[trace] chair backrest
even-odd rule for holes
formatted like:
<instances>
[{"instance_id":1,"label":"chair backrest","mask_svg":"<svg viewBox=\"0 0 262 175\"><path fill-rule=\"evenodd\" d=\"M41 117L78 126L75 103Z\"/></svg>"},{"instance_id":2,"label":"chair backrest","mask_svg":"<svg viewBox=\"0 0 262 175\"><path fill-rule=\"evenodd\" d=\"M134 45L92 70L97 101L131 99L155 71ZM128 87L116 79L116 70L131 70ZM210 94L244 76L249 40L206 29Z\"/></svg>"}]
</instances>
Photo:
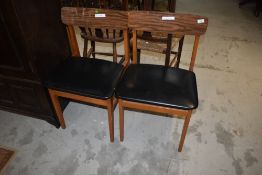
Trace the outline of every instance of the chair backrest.
<instances>
[{"instance_id":1,"label":"chair backrest","mask_svg":"<svg viewBox=\"0 0 262 175\"><path fill-rule=\"evenodd\" d=\"M159 32L163 32L168 34L183 35L194 35L195 39L192 54L189 70L193 71L198 45L200 35L204 34L206 31L208 23L208 19L206 17L194 15L186 14L179 14L167 12L145 11L131 11L128 15L128 27L133 30L133 61L136 65L137 61L137 47L136 45L137 31Z\"/></svg>"},{"instance_id":2,"label":"chair backrest","mask_svg":"<svg viewBox=\"0 0 262 175\"><path fill-rule=\"evenodd\" d=\"M129 55L128 44L129 43L128 38L128 15L126 11L113 10L103 9L85 8L73 7L63 7L61 10L61 18L63 23L67 25L67 29L70 41L71 48L73 57L74 56L80 56L79 51L78 45L76 39L74 29L74 27L83 27L87 29L90 28L95 28L113 30L123 30L124 39L125 59L124 63L127 64L128 62Z\"/></svg>"}]
</instances>

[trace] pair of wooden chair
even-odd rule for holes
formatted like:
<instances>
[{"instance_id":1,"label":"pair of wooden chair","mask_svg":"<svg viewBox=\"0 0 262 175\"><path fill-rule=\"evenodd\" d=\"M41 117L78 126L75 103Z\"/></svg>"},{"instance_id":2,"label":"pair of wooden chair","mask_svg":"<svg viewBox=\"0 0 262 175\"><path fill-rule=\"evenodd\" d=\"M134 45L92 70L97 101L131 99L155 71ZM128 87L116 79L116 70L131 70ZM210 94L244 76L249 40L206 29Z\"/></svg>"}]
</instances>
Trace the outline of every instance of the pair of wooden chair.
<instances>
[{"instance_id":1,"label":"pair of wooden chair","mask_svg":"<svg viewBox=\"0 0 262 175\"><path fill-rule=\"evenodd\" d=\"M178 150L182 150L183 145L187 129L192 112L198 105L198 100L196 80L193 70L200 35L204 34L206 30L208 21L206 17L192 15L144 11L130 11L104 10L100 9L98 14L96 9L62 7L62 22L67 25L72 51L73 57L65 59L50 75L46 80L46 84L48 88L53 105L62 128L66 127L61 108L58 101L58 97L62 97L98 105L107 108L108 114L108 121L110 137L110 141L114 142L114 119L113 114L115 105L119 102L120 140L123 141L124 135L124 109L128 108L137 110L150 111L156 112L162 114L174 114L184 116L185 120ZM141 64L137 64L137 51L136 47L137 43L137 31L162 32L173 34L186 35L195 35L195 40L189 70L163 66L159 65ZM80 57L76 41L74 38L75 34L69 29L73 26L88 28L113 29L123 31L124 40L125 58L122 64L98 59L84 59ZM133 62L129 66L129 39L128 32L130 29L133 34Z\"/></svg>"}]
</instances>

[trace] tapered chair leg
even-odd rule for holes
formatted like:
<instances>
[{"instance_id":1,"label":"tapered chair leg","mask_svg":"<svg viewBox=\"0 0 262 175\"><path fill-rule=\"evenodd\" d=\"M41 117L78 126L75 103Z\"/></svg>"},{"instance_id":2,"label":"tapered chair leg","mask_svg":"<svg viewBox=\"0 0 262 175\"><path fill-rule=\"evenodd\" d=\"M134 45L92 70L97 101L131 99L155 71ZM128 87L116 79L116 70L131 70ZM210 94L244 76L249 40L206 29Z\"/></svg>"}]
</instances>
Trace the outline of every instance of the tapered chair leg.
<instances>
[{"instance_id":1,"label":"tapered chair leg","mask_svg":"<svg viewBox=\"0 0 262 175\"><path fill-rule=\"evenodd\" d=\"M83 53L83 57L87 57L88 44L88 40L86 39L84 39L84 46Z\"/></svg>"},{"instance_id":2,"label":"tapered chair leg","mask_svg":"<svg viewBox=\"0 0 262 175\"><path fill-rule=\"evenodd\" d=\"M116 64L117 60L117 54L116 43L113 43L113 62L115 62Z\"/></svg>"},{"instance_id":3,"label":"tapered chair leg","mask_svg":"<svg viewBox=\"0 0 262 175\"><path fill-rule=\"evenodd\" d=\"M91 41L92 53L92 57L95 58L95 41Z\"/></svg>"},{"instance_id":4,"label":"tapered chair leg","mask_svg":"<svg viewBox=\"0 0 262 175\"><path fill-rule=\"evenodd\" d=\"M141 49L137 49L137 64L140 64L141 58Z\"/></svg>"},{"instance_id":5,"label":"tapered chair leg","mask_svg":"<svg viewBox=\"0 0 262 175\"><path fill-rule=\"evenodd\" d=\"M181 152L182 150L185 138L189 124L192 113L192 111L191 109L188 113L188 114L185 118L185 119L182 132L179 145L178 152Z\"/></svg>"},{"instance_id":6,"label":"tapered chair leg","mask_svg":"<svg viewBox=\"0 0 262 175\"><path fill-rule=\"evenodd\" d=\"M109 99L108 102L107 108L108 114L108 123L109 127L110 139L111 142L114 142L114 117L113 110L114 112L113 107L114 109L113 99Z\"/></svg>"},{"instance_id":7,"label":"tapered chair leg","mask_svg":"<svg viewBox=\"0 0 262 175\"><path fill-rule=\"evenodd\" d=\"M119 101L119 123L120 137L120 139L121 143L124 139L124 110L122 105L122 101L120 99Z\"/></svg>"},{"instance_id":8,"label":"tapered chair leg","mask_svg":"<svg viewBox=\"0 0 262 175\"><path fill-rule=\"evenodd\" d=\"M174 66L175 68L179 68L180 60L183 46L184 39L184 35L180 40L179 43L177 57L177 61L175 65Z\"/></svg>"},{"instance_id":9,"label":"tapered chair leg","mask_svg":"<svg viewBox=\"0 0 262 175\"><path fill-rule=\"evenodd\" d=\"M66 127L62 111L58 98L53 91L54 90L49 89L48 88L51 99L53 105L57 116L60 124L61 126L61 128L65 129Z\"/></svg>"},{"instance_id":10,"label":"tapered chair leg","mask_svg":"<svg viewBox=\"0 0 262 175\"><path fill-rule=\"evenodd\" d=\"M165 56L165 66L168 67L170 62L171 51L172 39L172 35L170 34L168 34L167 42L167 46Z\"/></svg>"}]
</instances>

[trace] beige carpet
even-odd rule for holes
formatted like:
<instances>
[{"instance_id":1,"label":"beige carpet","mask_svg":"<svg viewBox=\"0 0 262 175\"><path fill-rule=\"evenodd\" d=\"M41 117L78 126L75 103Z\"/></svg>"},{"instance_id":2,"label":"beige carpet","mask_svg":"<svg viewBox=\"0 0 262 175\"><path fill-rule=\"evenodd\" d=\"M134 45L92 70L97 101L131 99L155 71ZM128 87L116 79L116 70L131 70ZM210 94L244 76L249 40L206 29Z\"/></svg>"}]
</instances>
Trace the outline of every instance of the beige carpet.
<instances>
[{"instance_id":1,"label":"beige carpet","mask_svg":"<svg viewBox=\"0 0 262 175\"><path fill-rule=\"evenodd\" d=\"M15 151L7 148L5 147L1 147L0 145L0 175L4 173L5 168L7 167L9 162L11 161L15 154Z\"/></svg>"}]
</instances>

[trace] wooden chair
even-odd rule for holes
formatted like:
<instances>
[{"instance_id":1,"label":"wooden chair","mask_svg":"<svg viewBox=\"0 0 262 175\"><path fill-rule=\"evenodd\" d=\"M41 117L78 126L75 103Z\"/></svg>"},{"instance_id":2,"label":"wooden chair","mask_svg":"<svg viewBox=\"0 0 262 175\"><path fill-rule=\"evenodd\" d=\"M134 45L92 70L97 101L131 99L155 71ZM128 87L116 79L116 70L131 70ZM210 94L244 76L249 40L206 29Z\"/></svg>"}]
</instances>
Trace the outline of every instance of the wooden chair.
<instances>
[{"instance_id":1,"label":"wooden chair","mask_svg":"<svg viewBox=\"0 0 262 175\"><path fill-rule=\"evenodd\" d=\"M108 31L104 31L100 29L95 29L91 30L89 27L87 30L83 27L80 27L81 33L81 37L84 39L83 57L91 58L91 54L94 59L96 54L104 55L109 56L113 56L113 61L117 63L117 57L121 57L123 59L124 55L118 55L116 45L124 40L123 37L122 32L120 33L115 31L111 31L111 33L108 33ZM109 1L103 0L63 0L62 2L62 6L69 7L79 7L92 8L121 9L121 5L120 1L116 0L107 0ZM112 43L113 45L113 52L96 52L95 45L96 42ZM92 47L88 48L88 43L90 41L91 46Z\"/></svg>"},{"instance_id":2,"label":"wooden chair","mask_svg":"<svg viewBox=\"0 0 262 175\"><path fill-rule=\"evenodd\" d=\"M96 54L108 56L112 56L113 58L113 62L118 62L118 58L121 58L120 63L122 59L123 61L124 55L117 54L117 44L122 42L124 40L123 36L123 32L120 30L110 30L112 31L106 30L102 30L98 28L94 29L86 28L80 28L81 30L81 36L84 40L83 57L91 58L89 57L95 58L96 56L95 57ZM107 9L127 10L127 5L128 1L123 1L122 3L118 0L111 0L107 1L103 0L96 1L98 1L98 5L100 8ZM111 43L112 45L112 52L97 52L96 49L96 43L98 42L107 43ZM92 47L88 48L88 41L90 41ZM99 9L96 10L99 11Z\"/></svg>"},{"instance_id":3,"label":"wooden chair","mask_svg":"<svg viewBox=\"0 0 262 175\"><path fill-rule=\"evenodd\" d=\"M49 76L46 80L45 83L48 89L53 105L62 128L66 128L65 123L61 108L59 104L58 98L61 97L92 104L98 105L106 108L108 112L108 120L110 136L110 141L114 142L114 122L113 111L117 101L114 97L114 89L124 69L129 64L129 48L127 18L127 12L123 11L100 10L98 15L96 9L64 7L61 12L62 22L67 25L71 48L73 57L65 59ZM74 31L72 26L78 26L86 28L98 28L110 30L123 30L125 55L125 59L122 64L119 64L104 60L98 59L84 59L80 57L79 51Z\"/></svg>"},{"instance_id":4,"label":"wooden chair","mask_svg":"<svg viewBox=\"0 0 262 175\"><path fill-rule=\"evenodd\" d=\"M138 53L137 60L139 64L141 55L141 50L144 50L158 53L165 54L165 66L173 66L178 68L179 66L182 49L184 40L184 37L179 35L166 34L159 32L146 32L140 31L137 35L137 45ZM176 0L168 0L167 7L164 9L158 9L155 0L143 0L141 5L139 5L143 8L141 9L147 11L153 11L158 10L164 11L175 12L176 2ZM175 47L176 48L177 46L177 51L173 51ZM161 1L162 5L165 2ZM172 60L171 58L172 55Z\"/></svg>"},{"instance_id":5,"label":"wooden chair","mask_svg":"<svg viewBox=\"0 0 262 175\"><path fill-rule=\"evenodd\" d=\"M122 59L123 61L124 55L117 54L117 44L122 42L124 39L122 31L118 30L119 31L114 30L110 31L106 30L102 30L97 28L92 30L89 27L87 30L83 28L79 28L81 29L81 36L84 40L83 57L85 57L90 58L92 54L92 58L95 58L97 53L99 55L112 56L113 58L113 62L118 62L118 58L121 58L119 62L121 62ZM111 52L97 52L96 49L96 43L98 42L107 43L111 43L112 45L113 50L111 54ZM92 42L91 43L91 46L88 50L88 41Z\"/></svg>"},{"instance_id":6,"label":"wooden chair","mask_svg":"<svg viewBox=\"0 0 262 175\"><path fill-rule=\"evenodd\" d=\"M194 109L198 107L198 101L197 88L195 75L193 71L200 35L204 34L207 28L208 20L206 17L184 14L166 13L168 12L131 11L133 12L129 12L128 21L129 29L132 29L133 37L133 64L129 65L117 87L116 94L119 104L120 141L123 141L124 137L124 109L128 108L138 110L149 111L163 114L183 116L185 120L179 145L178 152L182 150L183 145L193 108ZM137 64L137 31L164 32L169 34L190 35L194 35L195 38L189 70L187 70L159 65L141 64ZM170 21L161 20L166 17L175 17L175 20L168 20ZM143 20L140 20L142 15Z\"/></svg>"}]
</instances>

